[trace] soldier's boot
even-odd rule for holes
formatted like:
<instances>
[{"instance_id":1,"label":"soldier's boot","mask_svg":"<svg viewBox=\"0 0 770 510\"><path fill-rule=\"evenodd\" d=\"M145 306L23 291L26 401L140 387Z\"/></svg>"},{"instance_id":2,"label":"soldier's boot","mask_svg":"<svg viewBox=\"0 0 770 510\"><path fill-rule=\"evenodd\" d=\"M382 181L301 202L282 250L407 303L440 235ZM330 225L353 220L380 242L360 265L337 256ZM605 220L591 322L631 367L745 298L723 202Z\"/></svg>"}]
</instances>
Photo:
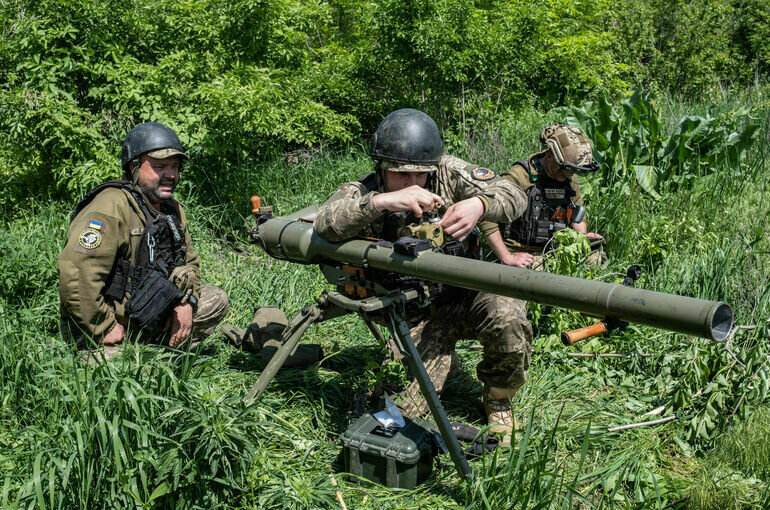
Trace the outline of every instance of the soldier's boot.
<instances>
[{"instance_id":1,"label":"soldier's boot","mask_svg":"<svg viewBox=\"0 0 770 510\"><path fill-rule=\"evenodd\" d=\"M244 350L259 354L266 342L271 341L279 343L283 332L288 323L286 316L281 310L275 307L263 306L255 309L250 325L246 328L239 328L230 324L225 324L221 326L220 330L231 344Z\"/></svg>"},{"instance_id":2,"label":"soldier's boot","mask_svg":"<svg viewBox=\"0 0 770 510\"><path fill-rule=\"evenodd\" d=\"M489 432L503 436L499 443L500 446L510 446L512 433L519 429L517 421L512 412L510 400L516 393L517 389L495 387L491 386L485 386L483 394L483 403L489 426L490 424Z\"/></svg>"}]
</instances>

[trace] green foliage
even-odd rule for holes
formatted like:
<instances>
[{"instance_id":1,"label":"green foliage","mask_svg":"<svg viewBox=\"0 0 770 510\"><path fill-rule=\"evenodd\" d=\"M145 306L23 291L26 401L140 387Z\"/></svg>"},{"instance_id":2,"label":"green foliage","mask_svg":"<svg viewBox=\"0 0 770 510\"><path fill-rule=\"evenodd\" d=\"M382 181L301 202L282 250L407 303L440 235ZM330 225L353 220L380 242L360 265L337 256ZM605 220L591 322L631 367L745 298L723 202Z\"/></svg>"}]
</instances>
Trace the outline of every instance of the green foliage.
<instances>
[{"instance_id":1,"label":"green foliage","mask_svg":"<svg viewBox=\"0 0 770 510\"><path fill-rule=\"evenodd\" d=\"M452 150L470 138L484 136L483 126L517 115L526 104L561 105L602 97L619 97L637 83L654 90L673 90L691 97L718 90L731 83L763 82L767 72L766 0L711 0L707 2L635 0L618 5L606 0L516 0L352 1L160 0L7 0L0 9L0 209L13 209L26 197L73 196L118 173L119 142L132 126L152 119L174 127L193 156L188 174L204 182L227 177L239 168L289 150L364 142L384 115L396 108L410 106L424 109L438 121ZM689 121L686 143L703 129L722 134L717 127Z\"/></svg>"},{"instance_id":2,"label":"green foliage","mask_svg":"<svg viewBox=\"0 0 770 510\"><path fill-rule=\"evenodd\" d=\"M693 180L709 174L724 166L738 168L745 153L752 145L759 125L752 122L749 108L741 108L718 117L689 115L682 118L672 133L667 136L663 131L660 111L648 94L638 90L617 109L605 98L600 98L596 103L590 102L581 107L562 108L558 110L568 123L580 126L593 143L596 159L603 165L598 185L617 191L629 192L625 183L628 176L633 175L642 188L657 199L664 189L674 190L681 186L690 186Z\"/></svg>"},{"instance_id":3,"label":"green foliage","mask_svg":"<svg viewBox=\"0 0 770 510\"><path fill-rule=\"evenodd\" d=\"M583 264L590 253L590 242L583 234L569 228L554 233L553 239L556 249L547 260L547 268L549 272L572 276L578 274L578 267Z\"/></svg>"},{"instance_id":4,"label":"green foliage","mask_svg":"<svg viewBox=\"0 0 770 510\"><path fill-rule=\"evenodd\" d=\"M753 64L754 79L759 80L760 74L765 75L770 69L770 26L767 22L767 17L770 10L770 0L741 0L733 2L738 24L736 39L738 49L744 56L748 64Z\"/></svg>"},{"instance_id":5,"label":"green foliage","mask_svg":"<svg viewBox=\"0 0 770 510\"><path fill-rule=\"evenodd\" d=\"M693 508L704 510L756 508L766 508L770 494L766 476L770 469L770 455L768 451L770 427L770 414L766 408L760 408L748 419L738 423L718 440L717 446L705 456L695 482L690 490L689 497Z\"/></svg>"}]
</instances>

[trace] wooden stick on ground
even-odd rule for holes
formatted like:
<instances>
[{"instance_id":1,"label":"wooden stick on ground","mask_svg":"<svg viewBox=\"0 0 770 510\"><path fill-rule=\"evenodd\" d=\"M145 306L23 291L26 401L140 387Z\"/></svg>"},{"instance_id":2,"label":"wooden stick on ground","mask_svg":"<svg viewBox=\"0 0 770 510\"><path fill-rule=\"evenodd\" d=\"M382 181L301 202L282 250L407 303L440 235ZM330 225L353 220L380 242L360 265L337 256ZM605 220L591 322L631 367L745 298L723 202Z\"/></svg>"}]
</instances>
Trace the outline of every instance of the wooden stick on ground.
<instances>
[{"instance_id":1,"label":"wooden stick on ground","mask_svg":"<svg viewBox=\"0 0 770 510\"><path fill-rule=\"evenodd\" d=\"M347 507L344 501L342 495L344 494L340 491L335 491L335 495L340 505L342 510L347 510ZM330 475L331 482L334 487L338 487L336 480L333 475Z\"/></svg>"},{"instance_id":2,"label":"wooden stick on ground","mask_svg":"<svg viewBox=\"0 0 770 510\"><path fill-rule=\"evenodd\" d=\"M672 415L661 419L643 422L625 425L616 427L608 428L608 431L611 432L619 431L634 428L659 424L665 423L676 419L676 416Z\"/></svg>"}]
</instances>

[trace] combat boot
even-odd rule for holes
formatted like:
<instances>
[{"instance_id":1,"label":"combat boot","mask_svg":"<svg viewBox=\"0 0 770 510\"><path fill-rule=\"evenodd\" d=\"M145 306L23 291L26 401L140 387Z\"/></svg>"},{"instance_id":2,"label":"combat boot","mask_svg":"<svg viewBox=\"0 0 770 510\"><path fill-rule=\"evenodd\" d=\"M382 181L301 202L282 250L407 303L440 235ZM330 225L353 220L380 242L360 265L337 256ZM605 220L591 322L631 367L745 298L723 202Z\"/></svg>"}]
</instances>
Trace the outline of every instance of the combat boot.
<instances>
[{"instance_id":1,"label":"combat boot","mask_svg":"<svg viewBox=\"0 0 770 510\"><path fill-rule=\"evenodd\" d=\"M500 446L510 446L512 433L518 430L518 424L512 412L510 401L517 391L516 389L485 386L483 394L483 404L488 421L490 433L501 434L502 438L499 443Z\"/></svg>"}]
</instances>

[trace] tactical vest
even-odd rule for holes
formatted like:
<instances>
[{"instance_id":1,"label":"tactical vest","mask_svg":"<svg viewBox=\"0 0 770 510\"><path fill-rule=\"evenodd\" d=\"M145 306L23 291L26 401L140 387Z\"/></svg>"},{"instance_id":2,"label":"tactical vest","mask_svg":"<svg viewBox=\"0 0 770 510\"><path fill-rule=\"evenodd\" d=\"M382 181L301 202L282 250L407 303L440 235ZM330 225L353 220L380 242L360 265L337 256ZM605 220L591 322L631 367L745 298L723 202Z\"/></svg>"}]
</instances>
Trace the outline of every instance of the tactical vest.
<instances>
[{"instance_id":1,"label":"tactical vest","mask_svg":"<svg viewBox=\"0 0 770 510\"><path fill-rule=\"evenodd\" d=\"M499 225L500 231L505 239L511 239L523 245L536 246L544 246L556 231L562 230L582 221L585 213L583 208L574 204L572 199L577 193L571 188L569 180L560 182L545 175L540 175L527 192L528 203L524 214L511 223ZM529 163L525 161L518 161L514 164L522 166L529 172Z\"/></svg>"},{"instance_id":2,"label":"tactical vest","mask_svg":"<svg viewBox=\"0 0 770 510\"><path fill-rule=\"evenodd\" d=\"M92 190L77 204L70 217L70 222L102 191L108 188L118 188L129 192L136 201L145 217L144 231L133 258L133 265L129 259L120 257L116 258L113 268L106 281L102 294L109 300L120 301L129 293L133 298L140 287L150 295L154 293L166 293L169 303L181 298L181 292L167 279L175 268L185 265L186 255L186 245L178 208L169 201L162 203L160 213L147 205L142 195L134 189L131 182L126 180L114 180L101 184ZM155 329L158 324L149 324L147 329Z\"/></svg>"}]
</instances>

